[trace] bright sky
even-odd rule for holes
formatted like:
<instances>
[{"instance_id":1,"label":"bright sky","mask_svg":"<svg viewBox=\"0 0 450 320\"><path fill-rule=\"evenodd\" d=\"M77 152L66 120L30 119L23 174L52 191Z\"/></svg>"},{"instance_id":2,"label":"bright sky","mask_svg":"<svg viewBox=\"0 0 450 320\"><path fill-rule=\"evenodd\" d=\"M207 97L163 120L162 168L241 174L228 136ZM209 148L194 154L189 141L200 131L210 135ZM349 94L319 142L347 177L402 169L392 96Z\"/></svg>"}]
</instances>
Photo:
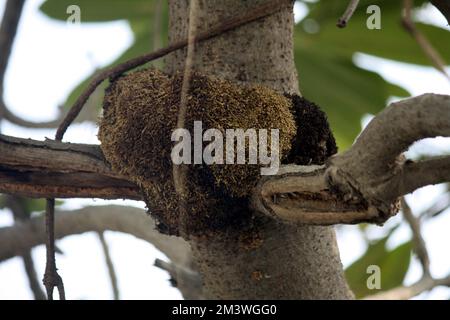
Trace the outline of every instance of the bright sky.
<instances>
[{"instance_id":1,"label":"bright sky","mask_svg":"<svg viewBox=\"0 0 450 320\"><path fill-rule=\"evenodd\" d=\"M105 65L114 60L132 42L132 34L125 22L118 22L77 26L69 26L64 23L50 20L37 10L42 0L29 0L26 5L6 77L5 100L13 111L24 118L36 121L53 119L57 113L57 106L63 102L72 88L87 76L97 67ZM177 290L170 287L167 273L153 267L154 258L166 258L146 242L129 235L107 232L106 236L118 277L121 299L181 299ZM65 283L67 299L111 299L112 295L107 272L98 238L95 234L88 233L83 235L68 237L57 243L65 254L57 256L57 264ZM450 83L432 68L404 65L360 54L355 57L358 64L369 69L379 72L390 81L403 85L415 95L427 92L450 93ZM424 236L430 251L433 276L446 276L450 271L450 256L448 252L450 211L424 224ZM0 264L0 299L32 299L23 270L22 262L18 257ZM338 238L343 264L347 266L365 251L365 245L362 236L353 225L338 228ZM422 188L407 198L415 211L425 208L443 191L441 186ZM97 143L95 125L78 124L71 127L65 137L67 141ZM28 130L3 122L2 133L10 135L38 139L55 136L52 130ZM409 153L413 156L419 153L439 153L450 149L449 139L435 139L416 144ZM142 203L130 201L67 200L63 208L71 209L89 205L112 203L144 207ZM45 263L45 248L39 245L33 252L39 277L43 275ZM394 235L388 245L393 247L410 238L410 231L404 224ZM450 289L438 288L428 295L424 294L422 298L449 299ZM405 280L408 285L420 277L420 267L415 260ZM443 17L435 11L429 9L420 17L425 20L439 21ZM0 226L11 225L12 221L10 214L0 213ZM375 238L383 234L384 228L370 227L370 238ZM296 6L296 17L302 16L303 7ZM0 0L0 14L6 1ZM398 216L387 224L392 224L402 218Z\"/></svg>"}]
</instances>

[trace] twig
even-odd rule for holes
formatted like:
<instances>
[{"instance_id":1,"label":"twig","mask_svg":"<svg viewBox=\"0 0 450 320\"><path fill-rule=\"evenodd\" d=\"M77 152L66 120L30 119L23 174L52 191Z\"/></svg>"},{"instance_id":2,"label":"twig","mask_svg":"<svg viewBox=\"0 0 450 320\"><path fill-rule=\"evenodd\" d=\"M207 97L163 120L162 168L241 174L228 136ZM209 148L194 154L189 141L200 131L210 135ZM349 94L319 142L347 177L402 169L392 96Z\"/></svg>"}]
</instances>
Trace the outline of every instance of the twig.
<instances>
[{"instance_id":1,"label":"twig","mask_svg":"<svg viewBox=\"0 0 450 320\"><path fill-rule=\"evenodd\" d=\"M46 248L47 254L46 265L43 282L46 289L47 293L48 300L53 300L53 291L55 287L58 289L59 295L60 300L65 300L65 294L64 287L62 279L57 272L55 257L55 249L54 226L54 220L55 216L54 212L55 200L53 199L47 199L46 208L45 218L47 239L46 240Z\"/></svg>"},{"instance_id":2,"label":"twig","mask_svg":"<svg viewBox=\"0 0 450 320\"><path fill-rule=\"evenodd\" d=\"M448 277L438 279L434 279L430 277L424 277L414 284L410 286L400 286L393 289L375 294L364 298L366 300L406 300L414 297L426 291L428 291L438 286L445 286L450 287L450 276L446 276Z\"/></svg>"},{"instance_id":3,"label":"twig","mask_svg":"<svg viewBox=\"0 0 450 320\"><path fill-rule=\"evenodd\" d=\"M9 110L4 101L3 94L5 73L11 53L18 26L25 1L26 0L8 0L6 4L0 28L0 119L5 119L19 126L30 128L53 128L57 126L61 119L43 122L36 122L28 121L19 117Z\"/></svg>"},{"instance_id":4,"label":"twig","mask_svg":"<svg viewBox=\"0 0 450 320\"><path fill-rule=\"evenodd\" d=\"M56 237L60 239L70 235L78 235L87 232L93 232L100 233L108 230L130 234L149 243L166 255L171 262L180 267L191 270L191 250L189 244L180 237L168 236L157 231L155 221L149 217L145 210L133 207L114 205L105 205L103 206L91 206L71 211L57 211L55 223ZM23 223L5 227L0 227L0 263L21 254L34 247L46 242L46 237L43 216L36 216ZM184 287L180 289L185 297L192 296L193 291L184 292ZM191 288L191 284L186 283L186 289Z\"/></svg>"},{"instance_id":5,"label":"twig","mask_svg":"<svg viewBox=\"0 0 450 320\"><path fill-rule=\"evenodd\" d=\"M427 218L434 217L446 210L449 209L450 205L450 192L448 191L439 196L439 198L427 209L420 213L420 218Z\"/></svg>"},{"instance_id":6,"label":"twig","mask_svg":"<svg viewBox=\"0 0 450 320\"><path fill-rule=\"evenodd\" d=\"M428 253L425 242L422 235L421 230L420 220L414 216L411 209L406 201L404 197L402 197L401 202L402 209L403 215L405 219L411 228L414 247L414 251L415 251L420 261L422 268L424 276L430 276L430 262Z\"/></svg>"},{"instance_id":7,"label":"twig","mask_svg":"<svg viewBox=\"0 0 450 320\"><path fill-rule=\"evenodd\" d=\"M27 276L31 292L33 293L35 300L45 300L45 294L41 288L37 276L33 259L31 253L31 249L27 249L21 256L24 266L25 272ZM25 209L21 202L24 199L19 197L6 195L5 198L5 205L12 211L15 221L20 223L24 223L30 219L30 215Z\"/></svg>"},{"instance_id":8,"label":"twig","mask_svg":"<svg viewBox=\"0 0 450 320\"><path fill-rule=\"evenodd\" d=\"M33 258L31 254L31 251L28 251L21 256L29 283L30 289L33 294L35 300L45 300L46 298L45 294L41 288L37 275Z\"/></svg>"},{"instance_id":9,"label":"twig","mask_svg":"<svg viewBox=\"0 0 450 320\"><path fill-rule=\"evenodd\" d=\"M450 81L450 77L445 69L446 63L439 53L422 33L417 28L413 20L412 15L412 10L413 4L412 0L404 0L403 5L402 24L406 31L411 34L422 50L432 63L435 68L439 71Z\"/></svg>"},{"instance_id":10,"label":"twig","mask_svg":"<svg viewBox=\"0 0 450 320\"><path fill-rule=\"evenodd\" d=\"M98 232L99 239L102 247L103 252L105 257L105 261L107 266L108 271L113 292L114 301L115 300L119 300L120 296L119 291L115 269L110 255L109 248L109 247L104 236L104 232Z\"/></svg>"},{"instance_id":11,"label":"twig","mask_svg":"<svg viewBox=\"0 0 450 320\"><path fill-rule=\"evenodd\" d=\"M185 39L171 44L168 46L160 49L148 54L143 55L127 61L114 67L101 72L93 78L86 89L82 93L71 108L57 130L56 136L56 140L62 140L63 136L67 129L79 113L90 96L94 91L98 85L108 78L115 78L127 71L154 60L162 57L172 52L183 48L188 44L188 40ZM211 28L205 32L199 34L196 38L196 42L201 42L237 28L280 11L289 1L284 1L275 0L264 4L255 8L239 17L232 18Z\"/></svg>"},{"instance_id":12,"label":"twig","mask_svg":"<svg viewBox=\"0 0 450 320\"><path fill-rule=\"evenodd\" d=\"M190 83L195 49L195 44L197 32L198 4L198 0L191 0L190 2L189 15L187 51L182 86L180 95L180 103L177 121L177 128L181 129L185 127L185 120L187 109L187 102ZM185 228L187 216L186 201L187 196L186 183L186 167L182 165L177 165L173 164L172 169L175 190L180 198L180 214L181 216L179 229L181 233L185 233Z\"/></svg>"},{"instance_id":13,"label":"twig","mask_svg":"<svg viewBox=\"0 0 450 320\"><path fill-rule=\"evenodd\" d=\"M0 115L9 117L10 120L15 119L7 109L3 101L4 76L11 52L12 47L25 1L23 0L9 0L6 5L5 11L0 30L0 98ZM47 199L46 214L46 228L48 237L46 245L47 253L47 259L46 268L43 281L47 292L47 296L49 300L53 300L53 291L54 287L58 288L60 299L65 299L64 287L61 279L57 272L55 260L54 231L54 199Z\"/></svg>"},{"instance_id":14,"label":"twig","mask_svg":"<svg viewBox=\"0 0 450 320\"><path fill-rule=\"evenodd\" d=\"M56 234L57 240L72 235L78 235L87 232L103 232L108 230L130 234L139 239L149 242L168 257L173 262L179 264L184 264L190 254L189 244L179 237L169 236L160 233L156 230L154 220L149 217L144 210L139 208L115 205L105 205L103 206L90 206L71 211L63 211L57 210L55 224L57 230ZM1 262L21 254L34 247L45 243L46 239L44 222L44 217L40 216L36 216L25 222L11 226L0 228L0 262Z\"/></svg>"},{"instance_id":15,"label":"twig","mask_svg":"<svg viewBox=\"0 0 450 320\"><path fill-rule=\"evenodd\" d=\"M190 83L193 64L194 55L195 51L195 45L197 30L198 6L197 0L192 0L190 3L188 33L187 56L186 54L185 67L181 91L180 104L178 116L177 121L177 128L184 128L185 124L185 120L187 109L187 101Z\"/></svg>"},{"instance_id":16,"label":"twig","mask_svg":"<svg viewBox=\"0 0 450 320\"><path fill-rule=\"evenodd\" d=\"M252 200L253 208L272 217L286 222L298 224L326 225L344 223L352 224L361 222L382 223L398 212L398 198L426 185L441 183L450 181L450 156L437 157L415 162L410 160L404 161L399 157L411 144L421 139L439 136L450 137L450 120L447 115L450 111L450 95L425 94L420 96L396 102L386 108L372 120L359 136L351 148L330 158L325 166L299 166L291 165L281 166L277 175L264 177L255 188ZM391 143L385 143L388 136Z\"/></svg>"},{"instance_id":17,"label":"twig","mask_svg":"<svg viewBox=\"0 0 450 320\"><path fill-rule=\"evenodd\" d=\"M0 97L0 117L16 125L27 128L38 129L42 129L53 128L57 127L60 122L63 118L63 113L58 118L54 120L38 122L30 121L24 119L18 116L11 112L4 102L2 97Z\"/></svg>"},{"instance_id":18,"label":"twig","mask_svg":"<svg viewBox=\"0 0 450 320\"><path fill-rule=\"evenodd\" d=\"M358 6L360 0L350 0L350 1L343 15L339 18L337 23L337 27L342 28L346 27L347 24L350 19L353 15Z\"/></svg>"},{"instance_id":19,"label":"twig","mask_svg":"<svg viewBox=\"0 0 450 320\"><path fill-rule=\"evenodd\" d=\"M425 185L431 185L448 182L450 181L450 156L439 156L416 162L411 161L405 164L403 172L397 174L398 177L404 185L399 186L400 194L401 195L407 194ZM442 135L445 136L450 137L450 133L445 134L443 130Z\"/></svg>"},{"instance_id":20,"label":"twig","mask_svg":"<svg viewBox=\"0 0 450 320\"><path fill-rule=\"evenodd\" d=\"M151 244L167 256L170 261L179 267L195 273L191 268L191 252L190 245L180 237L168 236L157 231L155 221L149 217L145 210L139 208L115 205L107 205L103 206L91 206L71 211L56 211L57 218L55 222L56 237L60 239L70 235L78 235L87 232L93 232L100 233L108 230L130 234ZM43 216L36 216L23 223L0 228L0 262L19 255L36 246L46 242L46 237ZM184 283L182 287L178 287L185 297L197 298L191 288L199 282L201 291L201 280L199 276L195 283Z\"/></svg>"},{"instance_id":21,"label":"twig","mask_svg":"<svg viewBox=\"0 0 450 320\"><path fill-rule=\"evenodd\" d=\"M402 210L405 219L408 223L412 231L414 248L422 266L423 274L420 280L410 286L400 286L387 291L381 292L364 298L370 300L374 299L405 300L417 296L423 292L428 291L438 286L445 286L450 287L450 275L444 278L436 279L431 276L430 269L430 262L428 253L425 242L422 236L420 222L420 220L414 216L411 209L403 196L401 200Z\"/></svg>"},{"instance_id":22,"label":"twig","mask_svg":"<svg viewBox=\"0 0 450 320\"><path fill-rule=\"evenodd\" d=\"M3 82L4 76L8 63L17 29L24 4L26 0L8 0L5 7L3 17L1 22L0 31L0 79L1 87L3 90Z\"/></svg>"},{"instance_id":23,"label":"twig","mask_svg":"<svg viewBox=\"0 0 450 320\"><path fill-rule=\"evenodd\" d=\"M25 0L13 1L9 0L6 5L0 28L0 120L4 118L14 123L17 123L13 120L21 120L9 111L3 101L3 93L5 72L10 56L18 25L23 8ZM21 257L24 265L25 272L27 276L31 292L33 293L35 300L45 300L45 294L42 290L38 280L32 255L31 254L31 249L25 250ZM6 206L10 208L13 214L15 221L21 221L21 222L29 220L30 216L25 210L22 204L20 203L21 199L14 196L6 196L5 199Z\"/></svg>"}]
</instances>

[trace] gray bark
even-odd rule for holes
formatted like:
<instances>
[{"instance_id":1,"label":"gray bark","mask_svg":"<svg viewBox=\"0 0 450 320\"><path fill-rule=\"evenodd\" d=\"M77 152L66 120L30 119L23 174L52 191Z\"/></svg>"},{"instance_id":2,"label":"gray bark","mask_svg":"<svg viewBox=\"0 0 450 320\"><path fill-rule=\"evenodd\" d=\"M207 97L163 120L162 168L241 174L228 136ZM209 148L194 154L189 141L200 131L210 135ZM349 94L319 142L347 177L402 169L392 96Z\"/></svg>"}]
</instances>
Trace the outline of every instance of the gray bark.
<instances>
[{"instance_id":1,"label":"gray bark","mask_svg":"<svg viewBox=\"0 0 450 320\"><path fill-rule=\"evenodd\" d=\"M354 297L349 289L344 276L333 227L290 226L265 217L256 216L260 244L250 248L242 245L240 232L235 231L219 234L213 239L206 241L191 239L193 253L194 263L203 276L203 295L207 298L230 299L346 299ZM207 41L196 46L193 62L194 69L216 76L241 83L259 83L270 87L280 92L298 93L298 82L293 56L293 14L291 1L286 1L286 8L273 15ZM225 0L199 0L199 10L197 18L199 32L227 18L241 13L263 1ZM170 5L170 17L169 36L171 42L187 37L189 6L187 0L171 0ZM166 61L166 71L183 70L186 56L186 50L173 53Z\"/></svg>"}]
</instances>

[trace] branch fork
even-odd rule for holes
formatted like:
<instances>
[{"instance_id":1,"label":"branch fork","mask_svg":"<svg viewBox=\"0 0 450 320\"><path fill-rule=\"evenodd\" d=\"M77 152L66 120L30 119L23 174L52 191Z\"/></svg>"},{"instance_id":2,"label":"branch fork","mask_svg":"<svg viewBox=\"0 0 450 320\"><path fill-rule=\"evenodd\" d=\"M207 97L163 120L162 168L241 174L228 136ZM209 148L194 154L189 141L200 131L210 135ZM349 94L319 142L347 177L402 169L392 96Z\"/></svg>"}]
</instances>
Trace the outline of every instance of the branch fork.
<instances>
[{"instance_id":1,"label":"branch fork","mask_svg":"<svg viewBox=\"0 0 450 320\"><path fill-rule=\"evenodd\" d=\"M424 138L440 136L450 137L450 96L433 94L426 94L392 104L371 121L349 150L331 157L324 166L284 166L277 175L265 178L260 181L255 190L252 201L253 207L261 212L285 221L303 224L328 225L341 223L352 224L363 222L381 224L397 213L400 207L399 198L423 186L450 181L450 156L437 157L417 162L406 160L402 154L413 142Z\"/></svg>"},{"instance_id":2,"label":"branch fork","mask_svg":"<svg viewBox=\"0 0 450 320\"><path fill-rule=\"evenodd\" d=\"M283 221L314 225L349 224L368 222L380 224L397 212L397 199L423 186L450 181L450 156L437 157L417 162L403 159L401 155L413 142L424 138L442 136L450 137L450 95L426 94L392 104L372 120L350 149L329 159L325 166L304 166L288 165L280 168L278 175L263 177L254 190L251 203L255 209ZM138 187L109 168L98 146L72 144L52 141L40 142L31 140L0 136L0 192L35 197L85 197L141 199Z\"/></svg>"}]
</instances>

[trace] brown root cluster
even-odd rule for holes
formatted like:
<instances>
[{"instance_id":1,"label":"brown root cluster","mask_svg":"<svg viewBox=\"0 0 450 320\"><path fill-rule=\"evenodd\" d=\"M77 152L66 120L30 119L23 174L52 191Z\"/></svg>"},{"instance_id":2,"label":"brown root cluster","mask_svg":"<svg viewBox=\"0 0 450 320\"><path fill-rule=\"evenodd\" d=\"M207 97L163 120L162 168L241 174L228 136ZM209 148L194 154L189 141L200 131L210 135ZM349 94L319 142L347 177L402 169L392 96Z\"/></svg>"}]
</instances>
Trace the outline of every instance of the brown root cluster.
<instances>
[{"instance_id":1,"label":"brown root cluster","mask_svg":"<svg viewBox=\"0 0 450 320\"><path fill-rule=\"evenodd\" d=\"M170 76L152 68L133 72L115 79L106 92L104 103L104 115L100 122L99 137L104 155L114 170L128 177L140 186L150 213L157 219L159 231L169 234L180 235L180 201L173 184L171 152L175 142L170 141L173 131L176 127L179 110L183 75L179 73ZM282 163L287 162L301 164L323 163L329 156L336 152L336 146L325 116L317 106L298 96L285 96L260 85L240 85L194 72L191 78L188 92L185 125L193 138L193 121L202 121L203 129L215 128L223 132L225 138L225 129L279 129L279 146ZM186 179L187 200L185 204L189 219L183 223L184 231L189 235L201 236L234 228L248 227L253 215L248 208L248 198L260 175L260 165L248 164L188 164Z\"/></svg>"}]
</instances>

